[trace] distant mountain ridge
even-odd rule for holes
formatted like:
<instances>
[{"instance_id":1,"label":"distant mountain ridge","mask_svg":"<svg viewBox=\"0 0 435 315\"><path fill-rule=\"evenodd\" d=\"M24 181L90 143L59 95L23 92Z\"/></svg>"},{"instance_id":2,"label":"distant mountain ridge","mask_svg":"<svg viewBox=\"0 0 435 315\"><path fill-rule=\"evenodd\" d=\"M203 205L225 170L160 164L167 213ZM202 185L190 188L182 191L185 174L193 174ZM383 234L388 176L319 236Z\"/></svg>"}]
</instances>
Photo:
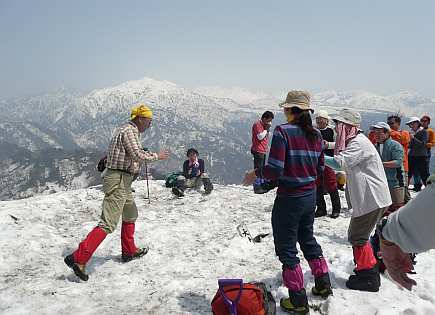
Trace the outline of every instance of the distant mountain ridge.
<instances>
[{"instance_id":1,"label":"distant mountain ridge","mask_svg":"<svg viewBox=\"0 0 435 315\"><path fill-rule=\"evenodd\" d=\"M0 198L22 197L43 191L48 182L58 183L60 188L70 188L73 178L66 181L56 177L62 170L50 171L51 176L43 177L38 181L21 179L39 176L38 165L24 161L22 157L29 156L34 152L47 159L46 169L66 167L57 161L68 160L70 178L81 177L74 183L94 184L100 180L94 168L96 157L101 156L106 149L113 128L129 118L129 113L133 105L142 102L150 105L154 112L153 126L143 136L143 145L155 151L167 147L171 152L171 160L150 165L155 176L161 177L173 170L179 169L188 147L197 147L215 181L223 183L238 183L246 170L252 167L250 151L251 125L266 109L278 113L275 123L285 121L277 104L283 100L266 93L240 88L225 89L217 87L209 88L187 89L170 82L145 78L140 80L129 81L116 86L94 90L87 94L71 93L64 89L45 95L7 100L0 100L0 150L5 157L0 174L4 178L0 183ZM333 112L345 106L361 109L364 127L374 120L385 120L387 113L402 111L408 116L425 112L435 113L435 101L411 92L403 92L393 96L379 96L366 92L342 92L330 91L313 95L313 104L316 109L323 108ZM82 159L76 152L82 152Z\"/></svg>"}]
</instances>

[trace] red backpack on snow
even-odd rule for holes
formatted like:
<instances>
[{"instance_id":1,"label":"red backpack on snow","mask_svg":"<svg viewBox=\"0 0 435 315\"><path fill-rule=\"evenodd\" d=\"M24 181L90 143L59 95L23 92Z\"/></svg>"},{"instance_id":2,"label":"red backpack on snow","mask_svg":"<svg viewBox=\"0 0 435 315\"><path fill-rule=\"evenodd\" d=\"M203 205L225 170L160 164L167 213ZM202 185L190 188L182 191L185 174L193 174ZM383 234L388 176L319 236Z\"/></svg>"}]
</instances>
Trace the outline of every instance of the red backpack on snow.
<instances>
[{"instance_id":1,"label":"red backpack on snow","mask_svg":"<svg viewBox=\"0 0 435 315\"><path fill-rule=\"evenodd\" d=\"M243 279L218 279L219 288L211 303L212 311L214 315L276 315L276 303L271 293L267 289L265 284L260 282L248 283L243 284Z\"/></svg>"}]
</instances>

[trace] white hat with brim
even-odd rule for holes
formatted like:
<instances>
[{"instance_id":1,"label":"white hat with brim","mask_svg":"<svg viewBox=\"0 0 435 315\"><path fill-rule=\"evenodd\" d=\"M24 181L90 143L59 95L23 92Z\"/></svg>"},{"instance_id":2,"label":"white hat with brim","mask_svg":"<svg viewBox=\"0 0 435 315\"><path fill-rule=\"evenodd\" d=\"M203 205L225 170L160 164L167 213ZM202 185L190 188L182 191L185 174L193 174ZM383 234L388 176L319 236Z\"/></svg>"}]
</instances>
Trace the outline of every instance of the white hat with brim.
<instances>
[{"instance_id":1,"label":"white hat with brim","mask_svg":"<svg viewBox=\"0 0 435 315\"><path fill-rule=\"evenodd\" d=\"M391 128L387 123L383 122L378 122L375 124L370 126L370 130L379 129L384 129L388 131L391 131Z\"/></svg>"},{"instance_id":2,"label":"white hat with brim","mask_svg":"<svg viewBox=\"0 0 435 315\"><path fill-rule=\"evenodd\" d=\"M338 121L347 124L354 126L359 127L361 123L361 116L359 112L349 109L345 108L341 110L336 114L331 116L332 120Z\"/></svg>"},{"instance_id":3,"label":"white hat with brim","mask_svg":"<svg viewBox=\"0 0 435 315\"><path fill-rule=\"evenodd\" d=\"M327 111L325 110L320 110L316 112L315 115L316 118L323 118L329 120L332 118L329 116Z\"/></svg>"},{"instance_id":4,"label":"white hat with brim","mask_svg":"<svg viewBox=\"0 0 435 315\"><path fill-rule=\"evenodd\" d=\"M415 116L411 117L410 120L405 124L408 125L414 122L418 122L421 123L420 120L421 119Z\"/></svg>"}]
</instances>

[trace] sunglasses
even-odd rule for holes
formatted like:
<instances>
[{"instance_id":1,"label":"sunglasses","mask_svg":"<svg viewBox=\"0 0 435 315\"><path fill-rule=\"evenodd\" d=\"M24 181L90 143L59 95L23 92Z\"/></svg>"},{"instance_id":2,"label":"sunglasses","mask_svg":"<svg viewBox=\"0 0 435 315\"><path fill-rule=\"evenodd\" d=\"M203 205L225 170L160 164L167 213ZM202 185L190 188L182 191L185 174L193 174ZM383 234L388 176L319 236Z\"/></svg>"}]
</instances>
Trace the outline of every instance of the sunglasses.
<instances>
[{"instance_id":1,"label":"sunglasses","mask_svg":"<svg viewBox=\"0 0 435 315\"><path fill-rule=\"evenodd\" d=\"M387 123L388 125L392 125L396 122L392 121L388 121Z\"/></svg>"}]
</instances>

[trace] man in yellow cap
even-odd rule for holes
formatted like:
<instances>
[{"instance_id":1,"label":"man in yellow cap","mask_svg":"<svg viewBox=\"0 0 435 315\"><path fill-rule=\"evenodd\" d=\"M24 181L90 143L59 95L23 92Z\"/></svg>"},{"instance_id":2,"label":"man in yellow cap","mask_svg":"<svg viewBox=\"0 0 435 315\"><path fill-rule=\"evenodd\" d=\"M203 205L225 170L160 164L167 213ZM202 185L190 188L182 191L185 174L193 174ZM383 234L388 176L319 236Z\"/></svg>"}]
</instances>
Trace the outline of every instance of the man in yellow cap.
<instances>
[{"instance_id":1,"label":"man in yellow cap","mask_svg":"<svg viewBox=\"0 0 435 315\"><path fill-rule=\"evenodd\" d=\"M79 245L78 249L64 259L65 262L81 280L88 281L88 276L85 272L85 266L97 248L109 233L114 231L119 220L122 215L121 245L123 263L142 257L147 253L148 248L137 248L134 241L135 222L138 216L137 208L132 194L131 187L134 175L138 173L141 163L167 159L169 155L168 150L163 150L158 153L147 152L143 150L138 136L151 126L152 118L152 110L143 104L139 104L131 111L131 120L115 129L110 142L107 156L106 173L103 180L103 189L105 196L103 201L101 218L98 224Z\"/></svg>"}]
</instances>

